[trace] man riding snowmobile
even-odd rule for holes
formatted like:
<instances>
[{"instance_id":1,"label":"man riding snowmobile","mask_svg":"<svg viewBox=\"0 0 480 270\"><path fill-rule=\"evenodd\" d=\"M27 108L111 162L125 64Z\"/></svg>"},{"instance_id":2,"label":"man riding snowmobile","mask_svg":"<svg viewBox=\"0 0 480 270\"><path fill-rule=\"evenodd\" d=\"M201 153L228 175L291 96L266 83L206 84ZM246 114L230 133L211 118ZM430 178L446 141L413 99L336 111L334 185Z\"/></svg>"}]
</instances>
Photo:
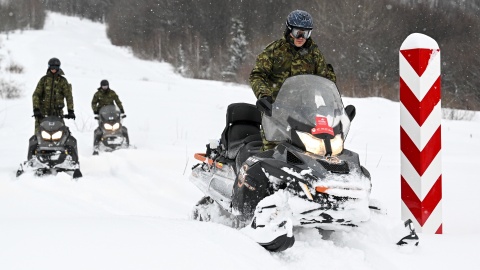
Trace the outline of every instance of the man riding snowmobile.
<instances>
[{"instance_id":1,"label":"man riding snowmobile","mask_svg":"<svg viewBox=\"0 0 480 270\"><path fill-rule=\"evenodd\" d=\"M110 89L108 80L102 80L99 87L93 97L91 104L95 117L98 121L99 125L94 132L94 150L93 155L98 155L98 151L112 151L121 148L127 148L129 145L128 129L122 125L122 119L126 117L123 105L115 91ZM116 108L118 105L119 111Z\"/></svg>"},{"instance_id":2,"label":"man riding snowmobile","mask_svg":"<svg viewBox=\"0 0 480 270\"><path fill-rule=\"evenodd\" d=\"M269 250L276 251L284 250L293 245L294 240L292 228L296 226L334 230L349 229L370 218L369 197L371 187L370 176L367 170L360 164L358 154L344 148L344 142L355 113L354 107L350 105L344 108L338 90L333 82L323 77L312 75L299 75L286 79L274 104L264 104L271 110L264 110L263 117L254 105L238 103L229 106L227 112L227 125L221 137L219 145L208 145L206 154L196 154L196 158L203 161L193 168L190 180L207 195L194 208L193 217L198 220L214 220L220 215L227 216L231 226L239 228L257 242ZM262 141L260 134L260 124L264 127L266 139L278 145L273 149L261 152Z\"/></svg>"},{"instance_id":3,"label":"man riding snowmobile","mask_svg":"<svg viewBox=\"0 0 480 270\"><path fill-rule=\"evenodd\" d=\"M33 169L37 175L49 174L64 171L73 172L73 177L77 178L82 176L79 165L77 145L76 140L71 134L70 130L65 124L63 118L71 119L75 119L72 91L72 86L68 82L66 78L62 76L64 73L60 67L61 63L58 58L51 58L48 62L47 74L40 79L32 96L34 117L35 117L35 134L30 138L27 156L27 161L22 164L17 172L17 176L21 175L25 169ZM63 109L65 106L64 99L67 103L68 115L63 115Z\"/></svg>"}]
</instances>

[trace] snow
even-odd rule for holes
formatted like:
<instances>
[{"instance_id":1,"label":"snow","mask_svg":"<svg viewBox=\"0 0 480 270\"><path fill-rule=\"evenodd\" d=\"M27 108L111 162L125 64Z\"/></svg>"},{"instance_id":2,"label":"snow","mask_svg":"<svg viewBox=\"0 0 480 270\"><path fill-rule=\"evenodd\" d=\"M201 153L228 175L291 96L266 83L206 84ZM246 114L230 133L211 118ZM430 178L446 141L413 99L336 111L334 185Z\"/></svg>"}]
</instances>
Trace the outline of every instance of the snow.
<instances>
[{"instance_id":1,"label":"snow","mask_svg":"<svg viewBox=\"0 0 480 270\"><path fill-rule=\"evenodd\" d=\"M370 221L351 231L333 233L328 239L309 229L295 229L296 243L292 248L282 253L268 253L240 231L219 224L198 222L188 219L192 207L203 195L188 179L190 169L196 162L193 158L194 152L203 152L209 139L218 139L224 126L227 105L234 102L254 103L255 97L247 86L200 80L186 79L174 73L169 64L136 59L128 49L112 46L106 36L104 25L49 12L45 29L41 31L26 31L0 36L2 78L15 81L24 89L24 96L16 100L0 100L0 269L310 269L480 269L480 263L477 258L480 239L479 182L476 168L480 163L480 119L478 112L472 121L442 121L443 207L443 235L419 234L421 241L418 247L398 247L392 242L400 222L400 190L399 103L379 98L344 98L344 103L356 105L357 113L346 142L346 147L359 153L362 164L371 172L373 185L372 195L386 210L386 215L374 214ZM31 96L38 80L46 73L47 61L52 57L58 57L69 81L73 84L76 120L66 120L78 142L83 178L76 181L66 174L39 178L28 174L15 178L18 165L26 159L28 141L34 129L32 114ZM128 127L131 141L137 148L92 156L93 131L96 124L89 104L101 79L107 79L122 101L127 115L124 124ZM24 67L24 74L4 74L5 66L10 60Z\"/></svg>"},{"instance_id":2,"label":"snow","mask_svg":"<svg viewBox=\"0 0 480 270\"><path fill-rule=\"evenodd\" d=\"M400 48L400 50L405 50L422 48L427 49L438 50L439 48L438 43L432 38L424 34L418 33L412 33L405 39Z\"/></svg>"}]
</instances>

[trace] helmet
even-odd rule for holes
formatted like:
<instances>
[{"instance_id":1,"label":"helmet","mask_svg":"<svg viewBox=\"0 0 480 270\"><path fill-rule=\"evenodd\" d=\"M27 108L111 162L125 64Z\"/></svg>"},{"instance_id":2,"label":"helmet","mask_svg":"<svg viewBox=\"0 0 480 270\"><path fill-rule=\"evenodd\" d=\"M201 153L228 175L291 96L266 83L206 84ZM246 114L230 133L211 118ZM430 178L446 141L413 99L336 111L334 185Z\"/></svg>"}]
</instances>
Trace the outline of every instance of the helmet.
<instances>
[{"instance_id":1,"label":"helmet","mask_svg":"<svg viewBox=\"0 0 480 270\"><path fill-rule=\"evenodd\" d=\"M299 28L309 30L313 29L313 20L311 16L308 12L300 10L293 10L288 16L286 21L286 25L291 31L291 28Z\"/></svg>"},{"instance_id":2,"label":"helmet","mask_svg":"<svg viewBox=\"0 0 480 270\"><path fill-rule=\"evenodd\" d=\"M100 83L100 86L109 86L109 84L108 80L104 80L106 79L102 80Z\"/></svg>"},{"instance_id":3,"label":"helmet","mask_svg":"<svg viewBox=\"0 0 480 270\"><path fill-rule=\"evenodd\" d=\"M55 66L59 67L61 64L60 60L57 58L51 58L48 62L49 67Z\"/></svg>"}]
</instances>

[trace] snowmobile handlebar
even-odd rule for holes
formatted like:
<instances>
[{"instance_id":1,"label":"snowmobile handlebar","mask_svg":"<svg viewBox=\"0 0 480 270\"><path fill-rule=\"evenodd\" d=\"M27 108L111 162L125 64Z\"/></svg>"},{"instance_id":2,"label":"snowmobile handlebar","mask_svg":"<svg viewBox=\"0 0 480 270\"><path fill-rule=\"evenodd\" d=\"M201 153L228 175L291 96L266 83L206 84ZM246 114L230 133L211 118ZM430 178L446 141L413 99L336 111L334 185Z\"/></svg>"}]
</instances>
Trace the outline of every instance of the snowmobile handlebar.
<instances>
[{"instance_id":1,"label":"snowmobile handlebar","mask_svg":"<svg viewBox=\"0 0 480 270\"><path fill-rule=\"evenodd\" d=\"M62 115L58 116L61 118L70 119L74 119L74 117L71 117L67 114ZM42 116L44 115L40 116L32 115L32 117L34 117L38 119L40 121L44 118L48 117L46 116Z\"/></svg>"},{"instance_id":2,"label":"snowmobile handlebar","mask_svg":"<svg viewBox=\"0 0 480 270\"><path fill-rule=\"evenodd\" d=\"M122 114L121 117L122 119L127 117L127 115L126 114ZM95 120L99 120L99 116L97 115L95 115L94 118Z\"/></svg>"}]
</instances>

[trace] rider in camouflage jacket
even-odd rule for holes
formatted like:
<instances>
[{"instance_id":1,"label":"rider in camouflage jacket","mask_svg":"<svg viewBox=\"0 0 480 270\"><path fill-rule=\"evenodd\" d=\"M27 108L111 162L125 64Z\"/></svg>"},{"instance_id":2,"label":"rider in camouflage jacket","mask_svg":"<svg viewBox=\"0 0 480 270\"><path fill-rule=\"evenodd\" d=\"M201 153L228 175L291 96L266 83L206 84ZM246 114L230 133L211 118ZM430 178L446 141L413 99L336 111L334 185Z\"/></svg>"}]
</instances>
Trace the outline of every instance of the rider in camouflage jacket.
<instances>
[{"instance_id":1,"label":"rider in camouflage jacket","mask_svg":"<svg viewBox=\"0 0 480 270\"><path fill-rule=\"evenodd\" d=\"M287 78L292 76L306 74L313 74L325 77L336 83L336 76L331 65L326 63L324 57L315 43L310 37L313 26L313 20L310 14L301 10L295 10L288 15L286 22L286 26L283 38L273 42L266 47L263 52L258 55L255 66L251 72L249 79L253 92L258 99L257 106L260 110L265 112L262 107L270 105L274 102L282 85ZM267 141L262 129L263 145L262 150L266 150L274 148L277 143Z\"/></svg>"},{"instance_id":2,"label":"rider in camouflage jacket","mask_svg":"<svg viewBox=\"0 0 480 270\"><path fill-rule=\"evenodd\" d=\"M93 110L94 114L98 114L100 109L105 106L110 105L114 105L114 101L116 105L117 105L123 115L125 113L124 110L122 103L119 98L115 91L109 88L109 82L106 80L102 80L101 85L97 90L93 97L91 105Z\"/></svg>"},{"instance_id":3,"label":"rider in camouflage jacket","mask_svg":"<svg viewBox=\"0 0 480 270\"><path fill-rule=\"evenodd\" d=\"M332 69L325 61L324 57L315 43L311 38L308 38L302 47L295 47L293 38L289 35L268 45L265 49L257 58L256 64L250 75L250 83L256 97L259 98L266 96L271 96L274 101L281 86L288 77L304 74L316 74L327 78L336 83L336 76Z\"/></svg>"},{"instance_id":4,"label":"rider in camouflage jacket","mask_svg":"<svg viewBox=\"0 0 480 270\"><path fill-rule=\"evenodd\" d=\"M60 61L56 58L49 59L49 67L45 76L40 79L32 96L32 99L34 115L36 117L35 130L38 131L39 123L42 118L48 116L63 116L63 109L65 106L64 99L67 102L68 118L75 119L73 98L72 95L72 87L64 76L65 75L62 69L60 69Z\"/></svg>"}]
</instances>

